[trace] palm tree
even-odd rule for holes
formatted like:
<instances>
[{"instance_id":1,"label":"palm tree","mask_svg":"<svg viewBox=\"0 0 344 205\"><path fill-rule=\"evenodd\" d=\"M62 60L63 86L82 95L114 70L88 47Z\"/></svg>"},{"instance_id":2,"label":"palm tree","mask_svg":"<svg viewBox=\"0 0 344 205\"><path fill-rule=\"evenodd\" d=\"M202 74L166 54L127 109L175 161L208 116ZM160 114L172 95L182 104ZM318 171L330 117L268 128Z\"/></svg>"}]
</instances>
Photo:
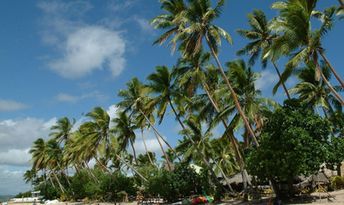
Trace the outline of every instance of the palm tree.
<instances>
[{"instance_id":1,"label":"palm tree","mask_svg":"<svg viewBox=\"0 0 344 205\"><path fill-rule=\"evenodd\" d=\"M320 81L315 78L316 71L315 64L309 63L306 68L301 68L296 71L298 77L300 81L294 88L290 89L291 92L297 94L302 103L309 105L315 109L320 106L323 110L325 115L329 114L333 114L335 109L337 110L341 110L341 105L339 101L330 93L329 89L326 84L322 81ZM323 65L322 67L322 71L324 75L327 79L330 79L330 71L328 67ZM341 90L337 87L338 91Z\"/></svg>"},{"instance_id":2,"label":"palm tree","mask_svg":"<svg viewBox=\"0 0 344 205\"><path fill-rule=\"evenodd\" d=\"M184 9L176 10L174 8L172 13L170 7L165 7L164 3L161 8L168 12L168 14L161 15L153 19L152 23L156 28L169 29L167 32L161 35L157 42L161 44L165 42L169 37L174 36L171 40L171 44L175 45L179 42L179 47L184 57L191 57L196 55L202 51L202 42L205 40L215 60L224 81L228 87L233 98L235 105L252 137L257 145L258 142L253 131L242 110L236 94L232 86L223 69L218 57L218 47L221 43L221 38L226 39L230 44L232 41L231 36L223 29L213 24L213 22L220 14L225 0L219 0L214 8L211 7L211 0L192 0L187 7L184 3ZM166 18L161 22L161 16L167 16L170 18Z\"/></svg>"},{"instance_id":3,"label":"palm tree","mask_svg":"<svg viewBox=\"0 0 344 205\"><path fill-rule=\"evenodd\" d=\"M113 119L114 125L114 129L113 127L112 132L117 136L121 149L123 150L127 148L130 145L132 149L135 162L138 164L136 154L136 152L134 147L134 143L136 139L136 135L134 131L137 128L130 119L125 112L120 112L117 117Z\"/></svg>"},{"instance_id":4,"label":"palm tree","mask_svg":"<svg viewBox=\"0 0 344 205\"><path fill-rule=\"evenodd\" d=\"M162 136L155 127L153 123L154 117L152 114L152 106L148 103L149 101L148 97L149 89L148 87L143 85L137 78L133 78L132 80L127 83L128 90L120 90L119 95L123 100L117 104L126 112L130 111L131 112L129 116L133 115L137 115L142 116L149 125L153 130L160 147L167 162L169 170L173 170L172 169L171 163L166 153L160 140L164 140ZM146 113L151 113L148 117ZM165 140L164 142L168 144Z\"/></svg>"},{"instance_id":5,"label":"palm tree","mask_svg":"<svg viewBox=\"0 0 344 205\"><path fill-rule=\"evenodd\" d=\"M50 139L46 144L46 165L50 172L53 176L57 182L60 189L63 194L64 192L65 194L66 190L62 184L57 174L55 173L63 172L64 168L62 168L62 150L57 141L53 139ZM65 175L65 176L68 182L68 176Z\"/></svg>"},{"instance_id":6,"label":"palm tree","mask_svg":"<svg viewBox=\"0 0 344 205\"><path fill-rule=\"evenodd\" d=\"M264 58L264 54L266 54L270 48L273 40L277 35L273 34L269 27L269 24L263 11L259 10L255 10L250 14L248 15L250 30L239 29L238 32L240 35L251 41L243 48L237 52L238 55L242 55L246 54L250 55L249 66L254 66L256 59L260 56L263 68L266 68L267 64L267 58ZM290 96L287 89L285 83L281 79L281 74L275 62L272 60L273 67L274 65L275 70L278 75L285 93L290 100Z\"/></svg>"},{"instance_id":7,"label":"palm tree","mask_svg":"<svg viewBox=\"0 0 344 205\"><path fill-rule=\"evenodd\" d=\"M67 118L68 117L62 117L64 118L60 118L56 123L56 124L51 127L52 132L49 135L53 137L55 139L60 143L62 142L66 143L71 133L71 131L75 123L75 122L74 118L72 121Z\"/></svg>"},{"instance_id":8,"label":"palm tree","mask_svg":"<svg viewBox=\"0 0 344 205\"><path fill-rule=\"evenodd\" d=\"M85 142L87 142L86 146L90 148L87 151L88 153L93 155L97 162L106 170L108 170L106 166L109 159L111 148L111 138L113 137L110 132L110 117L108 113L104 109L100 107L96 107L91 111L85 115L91 119L91 121L85 123L80 126L80 130L83 136ZM102 154L105 159L105 163L100 163L98 154ZM88 156L91 157L91 155Z\"/></svg>"},{"instance_id":9,"label":"palm tree","mask_svg":"<svg viewBox=\"0 0 344 205\"><path fill-rule=\"evenodd\" d=\"M285 70L282 75L282 81L284 81L292 74L292 70L302 62L313 62L316 66L318 78L322 78L336 98L344 105L344 102L341 96L336 91L321 71L318 60L319 53L325 60L323 53L324 49L322 48L321 41L323 37L328 31L332 25L329 20L326 20L318 30L312 31L310 24L312 14L316 13L314 10L317 0L289 0L286 2L275 2L272 7L280 10L280 16L274 20L271 26L273 30L274 30L281 34L274 41L269 52L265 55L273 60L275 60L282 55L291 55L291 58L287 64ZM334 14L334 10L325 12L327 17L329 17ZM341 83L341 78L337 80ZM336 73L333 69L332 73ZM340 83L343 87L344 84Z\"/></svg>"},{"instance_id":10,"label":"palm tree","mask_svg":"<svg viewBox=\"0 0 344 205\"><path fill-rule=\"evenodd\" d=\"M33 145L29 151L29 152L32 156L31 160L32 162L32 169L36 171L37 172L46 168L46 145L45 141L41 138L39 138L35 141L34 141Z\"/></svg>"},{"instance_id":11,"label":"palm tree","mask_svg":"<svg viewBox=\"0 0 344 205\"><path fill-rule=\"evenodd\" d=\"M254 125L256 129L255 131L258 132L262 126L263 118L263 113L269 109L277 106L277 103L271 100L261 97L261 91L255 88L255 82L258 77L257 73L254 73L251 68L247 66L243 60L236 60L227 63L228 69L229 70L228 75L232 80L235 91L238 94L240 103L242 106L243 110L248 118L250 124ZM239 127L240 117L238 112L233 118L230 127ZM235 111L232 106L227 106L220 115L232 115ZM249 143L248 131L245 126L244 140L245 148L248 148ZM226 90L221 91L219 88L219 94L224 97L226 97ZM228 95L227 98L231 98Z\"/></svg>"}]
</instances>

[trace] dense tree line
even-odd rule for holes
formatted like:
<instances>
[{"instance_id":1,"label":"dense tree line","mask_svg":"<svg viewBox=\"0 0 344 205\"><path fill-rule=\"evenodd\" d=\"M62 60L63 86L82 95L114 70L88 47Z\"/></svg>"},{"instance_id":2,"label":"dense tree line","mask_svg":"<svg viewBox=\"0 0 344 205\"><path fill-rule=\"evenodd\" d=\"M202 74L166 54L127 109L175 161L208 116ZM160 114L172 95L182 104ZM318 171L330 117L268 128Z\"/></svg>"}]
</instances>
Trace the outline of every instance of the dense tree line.
<instances>
[{"instance_id":1,"label":"dense tree line","mask_svg":"<svg viewBox=\"0 0 344 205\"><path fill-rule=\"evenodd\" d=\"M50 139L46 141L41 138L35 141L30 151L32 155L32 169L25 173L25 179L34 183L36 187L42 190L52 190L49 198L65 196L69 199L89 198L107 200L118 200L119 193L135 195L137 191L151 195L160 195L171 201L184 194L221 193L235 194L235 190L228 184L225 189L219 179L226 181L237 172L242 175L245 190L253 186L248 174L256 176L263 180L270 180L274 185L274 191L278 193L278 183L290 183L291 179L299 174L309 175L318 171L321 164L327 162L328 167L334 167L344 159L343 153L344 116L342 110L344 102L340 93L344 87L343 80L332 64L325 51L323 40L330 31L343 17L343 3L327 8L317 8L317 0L287 0L273 3L272 7L278 15L272 19L267 19L263 11L255 10L248 15L248 29L241 29L237 31L243 38L248 40L248 44L237 52L238 56L248 56L248 61L241 59L222 62L219 58L219 50L223 40L231 44L232 40L230 34L216 24L216 19L221 17L224 0L161 0L162 14L150 21L155 28L164 31L154 43L159 44L167 43L179 58L174 67L157 66L143 83L136 77L126 83L126 89L119 91L120 101L116 103L118 110L114 119L102 107L96 107L85 116L89 119L77 128L74 121L63 116L51 129ZM259 73L253 71L252 67L259 60L263 69L272 67L280 78L272 90L274 95L281 86L287 103L281 105L271 99L263 97L255 85ZM169 135L166 139L161 133L158 125L166 121L166 113L172 113L176 122L180 125L179 140L175 148L169 144ZM160 147L162 155L161 160L157 160L154 153L149 150L145 140L147 130L152 131ZM134 145L138 137L142 139L146 153L138 155ZM299 78L297 84L288 88L286 82L291 77ZM203 172L197 175L190 168L191 163L201 167ZM182 179L194 180L193 187L182 183ZM184 178L178 178L180 165L185 172ZM282 59L289 59L285 65L281 63ZM284 160L284 166L275 167ZM295 155L299 156L298 160L292 161ZM95 162L94 166L90 167L91 162ZM221 130L218 134L214 129ZM205 184L196 184L201 181ZM182 192L184 186L187 190Z\"/></svg>"}]
</instances>

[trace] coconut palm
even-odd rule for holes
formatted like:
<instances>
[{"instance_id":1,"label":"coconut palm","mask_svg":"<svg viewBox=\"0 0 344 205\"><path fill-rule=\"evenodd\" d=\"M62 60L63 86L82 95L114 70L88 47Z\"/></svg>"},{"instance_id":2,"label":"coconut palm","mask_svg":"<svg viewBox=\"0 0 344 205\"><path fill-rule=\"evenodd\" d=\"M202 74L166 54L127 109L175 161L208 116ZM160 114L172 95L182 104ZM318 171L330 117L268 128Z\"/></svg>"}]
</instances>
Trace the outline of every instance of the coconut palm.
<instances>
[{"instance_id":1,"label":"coconut palm","mask_svg":"<svg viewBox=\"0 0 344 205\"><path fill-rule=\"evenodd\" d=\"M256 59L260 57L262 64L263 68L266 68L268 60L267 58L264 58L264 54L268 52L273 40L277 35L273 34L269 27L269 24L263 11L259 10L255 10L250 14L248 14L249 23L250 27L250 30L238 29L238 33L245 38L251 41L243 48L236 53L239 55L249 54L250 58L248 62L249 66L254 66ZM287 89L285 83L281 79L281 74L275 62L271 61L275 70L278 75L285 93L290 100L290 96Z\"/></svg>"},{"instance_id":2,"label":"coconut palm","mask_svg":"<svg viewBox=\"0 0 344 205\"><path fill-rule=\"evenodd\" d=\"M137 164L138 164L136 155L136 151L134 147L134 144L136 139L136 135L134 131L137 127L136 126L127 115L125 112L120 112L117 116L117 117L113 119L114 125L114 129L113 127L112 131L117 137L120 146L123 151L125 149L130 145L133 152L134 159L136 163Z\"/></svg>"},{"instance_id":3,"label":"coconut palm","mask_svg":"<svg viewBox=\"0 0 344 205\"><path fill-rule=\"evenodd\" d=\"M61 175L64 169L62 166L62 150L58 143L55 139L50 139L46 144L46 165L47 167L50 171L50 173L54 178L58 184L59 187L62 193L65 193L66 191L59 178L58 174L60 174ZM67 178L66 174L65 177Z\"/></svg>"},{"instance_id":4,"label":"coconut palm","mask_svg":"<svg viewBox=\"0 0 344 205\"><path fill-rule=\"evenodd\" d=\"M37 172L45 169L46 167L46 145L45 141L41 138L39 138L35 141L34 141L33 145L29 151L29 152L32 156L31 160L32 162L32 169L36 171Z\"/></svg>"},{"instance_id":5,"label":"coconut palm","mask_svg":"<svg viewBox=\"0 0 344 205\"><path fill-rule=\"evenodd\" d=\"M282 55L292 55L286 66L286 70L282 73L282 81L284 81L292 74L292 70L298 66L302 62L312 62L316 65L318 78L322 78L336 98L344 105L344 102L341 96L336 91L328 80L321 71L318 60L319 55L323 56L325 62L324 50L321 45L321 41L323 37L332 26L331 21L325 21L318 30L312 31L310 24L312 14L316 13L314 10L317 1L313 0L305 1L307 0L289 0L285 2L277 2L273 4L273 8L280 10L280 17L274 20L271 26L273 30L277 31L280 35L275 39L267 56L274 60L278 58ZM334 9L331 11L327 11L326 17L333 15ZM340 77L337 81L341 82ZM336 73L333 69L332 73ZM340 83L343 87L344 84Z\"/></svg>"},{"instance_id":6,"label":"coconut palm","mask_svg":"<svg viewBox=\"0 0 344 205\"><path fill-rule=\"evenodd\" d=\"M294 88L290 89L291 92L297 94L302 102L314 108L321 107L324 111L325 114L333 114L337 110L341 110L341 105L339 101L330 93L329 89L326 84L322 81L320 81L315 78L316 71L315 64L309 63L306 68L301 68L296 71L298 77L300 81ZM327 79L330 79L330 71L328 67L323 65L322 67L322 71L324 75ZM337 87L338 91L341 90Z\"/></svg>"},{"instance_id":7,"label":"coconut palm","mask_svg":"<svg viewBox=\"0 0 344 205\"><path fill-rule=\"evenodd\" d=\"M232 79L235 91L238 95L239 100L245 114L248 118L249 122L256 128L256 133L262 127L263 117L263 113L269 109L277 106L277 103L271 100L261 97L261 91L255 88L255 82L258 77L258 74L252 71L251 67L247 66L243 60L236 60L227 63L228 69L228 75L230 79ZM230 126L235 128L239 126L240 118L239 114L237 112L231 122ZM227 106L220 115L232 115L235 111L232 106ZM246 149L249 145L249 133L245 126L244 140ZM226 92L224 88L222 92L221 89L218 91L221 96L226 97ZM227 98L231 98L228 95Z\"/></svg>"},{"instance_id":8,"label":"coconut palm","mask_svg":"<svg viewBox=\"0 0 344 205\"><path fill-rule=\"evenodd\" d=\"M64 142L65 143L66 143L71 133L71 131L75 123L75 119L71 120L66 117L62 117L64 118L60 118L56 123L56 124L51 127L52 132L49 135L51 136L60 143Z\"/></svg>"},{"instance_id":9,"label":"coconut palm","mask_svg":"<svg viewBox=\"0 0 344 205\"><path fill-rule=\"evenodd\" d=\"M242 110L236 94L232 86L223 69L218 57L218 48L221 43L221 38L226 39L230 44L232 41L231 36L223 29L212 23L220 14L225 0L219 0L213 9L210 0L193 0L182 10L178 10L180 13L173 13L162 5L162 9L168 12L169 19L164 19L167 21L161 27L161 21L159 21L159 16L152 20L152 24L157 28L170 29L171 33L167 36L173 36L170 42L175 45L179 42L179 47L184 57L191 57L196 55L202 51L202 42L205 40L215 60L224 81L228 87L233 98L235 105L247 128L250 132L251 137L258 143L254 133ZM164 38L165 32L159 39L160 44L164 43L169 38ZM172 28L176 28L178 29L171 30Z\"/></svg>"},{"instance_id":10,"label":"coconut palm","mask_svg":"<svg viewBox=\"0 0 344 205\"><path fill-rule=\"evenodd\" d=\"M152 114L152 106L153 105L149 104L150 100L149 98L148 100L149 88L143 85L137 78L133 78L132 80L127 83L128 90L120 90L119 95L123 100L117 104L126 112L130 112L130 116L133 115L138 115L143 117L143 120L145 120L153 130L160 147L167 162L169 170L173 170L172 169L171 163L164 149L162 144L161 139L164 140L162 136L155 127L153 123L154 117ZM170 145L165 141L163 142L167 143L169 147Z\"/></svg>"}]
</instances>

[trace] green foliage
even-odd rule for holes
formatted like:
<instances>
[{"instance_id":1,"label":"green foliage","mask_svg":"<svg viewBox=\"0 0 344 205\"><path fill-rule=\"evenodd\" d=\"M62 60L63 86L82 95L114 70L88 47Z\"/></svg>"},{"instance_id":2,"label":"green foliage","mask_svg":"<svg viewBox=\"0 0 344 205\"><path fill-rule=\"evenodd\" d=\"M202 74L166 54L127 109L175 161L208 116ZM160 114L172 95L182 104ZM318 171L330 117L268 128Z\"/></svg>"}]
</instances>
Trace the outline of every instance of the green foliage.
<instances>
[{"instance_id":1,"label":"green foliage","mask_svg":"<svg viewBox=\"0 0 344 205\"><path fill-rule=\"evenodd\" d=\"M330 127L328 121L313 113L313 111L294 102L289 102L282 108L278 109L274 112L269 114L266 124L263 129L260 140L260 147L252 150L247 157L247 167L250 173L261 179L269 179L279 184L286 183L290 184L295 176L303 175L307 176L314 173L319 170L321 164L327 161L328 157L328 146L327 142L330 131Z\"/></svg>"},{"instance_id":2,"label":"green foliage","mask_svg":"<svg viewBox=\"0 0 344 205\"><path fill-rule=\"evenodd\" d=\"M331 178L331 188L335 190L342 189L344 188L344 177L338 176L334 176L336 177Z\"/></svg>"},{"instance_id":3,"label":"green foliage","mask_svg":"<svg viewBox=\"0 0 344 205\"><path fill-rule=\"evenodd\" d=\"M14 198L18 198L31 197L32 195L31 191L26 191L28 192L22 192L24 193L21 192L14 197Z\"/></svg>"},{"instance_id":4,"label":"green foliage","mask_svg":"<svg viewBox=\"0 0 344 205\"><path fill-rule=\"evenodd\" d=\"M169 172L165 170L157 170L148 180L146 184L146 194L153 196L160 196L166 199L171 202L179 199L184 197L196 194L205 194L212 195L216 193L215 187L212 187L209 181L209 175L206 169L201 171L203 172L199 174L193 169L186 164L178 164L173 172Z\"/></svg>"},{"instance_id":5,"label":"green foliage","mask_svg":"<svg viewBox=\"0 0 344 205\"><path fill-rule=\"evenodd\" d=\"M59 190L53 186L50 182L46 181L41 183L35 188L38 190L40 190L41 194L45 200L53 200L59 198L60 198L61 194Z\"/></svg>"}]
</instances>

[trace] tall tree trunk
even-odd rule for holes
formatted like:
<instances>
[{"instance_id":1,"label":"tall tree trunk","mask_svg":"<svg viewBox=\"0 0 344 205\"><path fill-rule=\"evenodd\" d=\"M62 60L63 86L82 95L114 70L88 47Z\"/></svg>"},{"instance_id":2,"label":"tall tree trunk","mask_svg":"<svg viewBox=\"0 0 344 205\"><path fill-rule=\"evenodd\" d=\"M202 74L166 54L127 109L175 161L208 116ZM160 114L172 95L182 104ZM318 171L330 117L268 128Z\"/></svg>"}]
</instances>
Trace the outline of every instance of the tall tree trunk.
<instances>
[{"instance_id":1,"label":"tall tree trunk","mask_svg":"<svg viewBox=\"0 0 344 205\"><path fill-rule=\"evenodd\" d=\"M133 140L131 139L130 138L130 143L133 153L134 158L136 165L138 165L136 153L134 146Z\"/></svg>"},{"instance_id":2,"label":"tall tree trunk","mask_svg":"<svg viewBox=\"0 0 344 205\"><path fill-rule=\"evenodd\" d=\"M145 150L145 151L149 159L150 163L154 166L156 166L156 164L154 164L148 151L144 136L143 130L141 127L141 135L143 142Z\"/></svg>"},{"instance_id":3,"label":"tall tree trunk","mask_svg":"<svg viewBox=\"0 0 344 205\"><path fill-rule=\"evenodd\" d=\"M324 75L318 63L317 59L315 59L314 62L316 66L316 68L319 73L321 77L325 83L329 88L334 95L337 100L342 104L340 105L344 105L344 102L340 95L338 94L331 84Z\"/></svg>"},{"instance_id":4,"label":"tall tree trunk","mask_svg":"<svg viewBox=\"0 0 344 205\"><path fill-rule=\"evenodd\" d=\"M285 93L286 93L288 99L290 100L291 98L287 88L285 84L286 83L282 81L281 74L275 62L273 60L272 63L277 73L283 88Z\"/></svg>"},{"instance_id":5,"label":"tall tree trunk","mask_svg":"<svg viewBox=\"0 0 344 205\"><path fill-rule=\"evenodd\" d=\"M123 163L137 174L138 174L138 176L144 180L146 182L148 181L144 176L131 165L128 163L117 154L116 155L117 159L123 162Z\"/></svg>"},{"instance_id":6,"label":"tall tree trunk","mask_svg":"<svg viewBox=\"0 0 344 205\"><path fill-rule=\"evenodd\" d=\"M220 62L216 53L211 45L209 38L208 38L206 34L206 40L213 56L216 62L222 76L222 77L230 91L234 101L235 105L235 106L244 122L246 129L248 130L256 145L259 146L259 144L254 133L252 128L249 123L245 114L242 109L239 101L237 97L237 95L228 79Z\"/></svg>"},{"instance_id":7,"label":"tall tree trunk","mask_svg":"<svg viewBox=\"0 0 344 205\"><path fill-rule=\"evenodd\" d=\"M174 153L179 160L180 160L177 154L173 148L167 143L168 142L164 140L162 136L151 122L149 119L142 110L139 110L141 114L145 117L146 120L152 128L155 134L156 138L157 139L161 149L163 153L166 158L167 163L170 171L172 171L172 168L171 163L167 155L166 154L165 150L164 150L161 142L160 139L162 139L170 148Z\"/></svg>"},{"instance_id":8,"label":"tall tree trunk","mask_svg":"<svg viewBox=\"0 0 344 205\"><path fill-rule=\"evenodd\" d=\"M238 143L231 130L229 130L229 127L224 119L221 119L221 121L225 128L226 129L225 134L227 136L231 143L232 147L233 148L235 152L236 160L239 164L241 174L242 174L243 179L248 179L246 180L250 185L250 182L244 168L245 164L244 160L241 154ZM217 103L210 93L209 88L209 86L204 82L202 82L202 85L210 101L217 113L221 112L218 106Z\"/></svg>"},{"instance_id":9,"label":"tall tree trunk","mask_svg":"<svg viewBox=\"0 0 344 205\"><path fill-rule=\"evenodd\" d=\"M344 82L336 71L331 64L327 58L323 51L321 51L319 52L323 59L329 67L332 72L337 80L340 84L343 89L344 87Z\"/></svg>"},{"instance_id":10,"label":"tall tree trunk","mask_svg":"<svg viewBox=\"0 0 344 205\"><path fill-rule=\"evenodd\" d=\"M234 191L232 187L231 186L230 182L228 178L219 164L215 162L215 163L224 179L226 182L230 190L230 191L234 193Z\"/></svg>"},{"instance_id":11,"label":"tall tree trunk","mask_svg":"<svg viewBox=\"0 0 344 205\"><path fill-rule=\"evenodd\" d=\"M65 193L65 189L62 185L55 172L53 171L52 170L53 175L57 182L59 186L62 193Z\"/></svg>"},{"instance_id":12,"label":"tall tree trunk","mask_svg":"<svg viewBox=\"0 0 344 205\"><path fill-rule=\"evenodd\" d=\"M154 132L156 138L162 151L164 156L167 163L168 169L170 171L172 171L172 167L171 162L169 158L164 149L160 140L160 138L156 132Z\"/></svg>"}]
</instances>

